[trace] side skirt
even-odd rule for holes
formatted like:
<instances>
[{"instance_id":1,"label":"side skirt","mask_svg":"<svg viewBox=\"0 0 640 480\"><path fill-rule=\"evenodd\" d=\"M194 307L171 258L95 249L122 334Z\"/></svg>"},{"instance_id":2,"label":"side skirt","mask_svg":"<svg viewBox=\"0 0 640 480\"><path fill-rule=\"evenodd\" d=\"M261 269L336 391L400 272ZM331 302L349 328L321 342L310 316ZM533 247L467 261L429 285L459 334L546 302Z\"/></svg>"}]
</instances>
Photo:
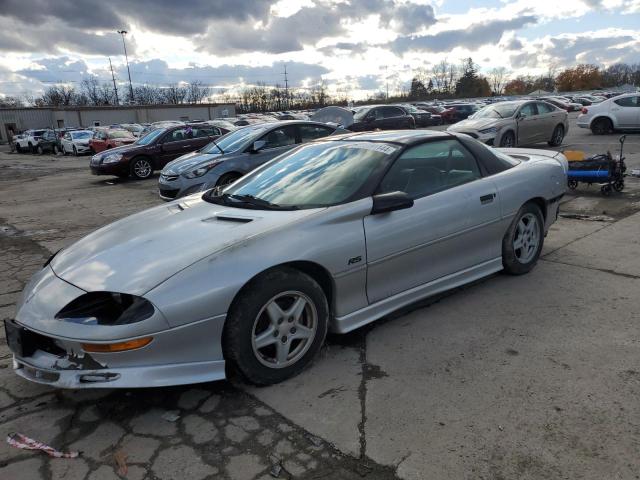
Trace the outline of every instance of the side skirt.
<instances>
[{"instance_id":1,"label":"side skirt","mask_svg":"<svg viewBox=\"0 0 640 480\"><path fill-rule=\"evenodd\" d=\"M336 333L347 333L374 321L400 308L425 298L460 286L477 280L497 272L503 269L502 256L469 268L446 276L397 294L344 316L335 318L331 330Z\"/></svg>"}]
</instances>

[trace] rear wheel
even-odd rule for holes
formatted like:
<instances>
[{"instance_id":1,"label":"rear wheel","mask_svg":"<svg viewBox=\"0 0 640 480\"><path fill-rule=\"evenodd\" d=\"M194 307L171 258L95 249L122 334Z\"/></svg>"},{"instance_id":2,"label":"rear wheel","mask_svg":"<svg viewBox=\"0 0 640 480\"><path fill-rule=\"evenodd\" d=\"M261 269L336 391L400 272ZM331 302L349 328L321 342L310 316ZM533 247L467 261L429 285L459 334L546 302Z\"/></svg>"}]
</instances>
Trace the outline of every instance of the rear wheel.
<instances>
[{"instance_id":1,"label":"rear wheel","mask_svg":"<svg viewBox=\"0 0 640 480\"><path fill-rule=\"evenodd\" d=\"M613 187L617 192L621 192L624 188L624 181L622 180L617 180L613 183Z\"/></svg>"},{"instance_id":2,"label":"rear wheel","mask_svg":"<svg viewBox=\"0 0 640 480\"><path fill-rule=\"evenodd\" d=\"M53 152L54 155L58 155L59 151L58 146L54 144L52 148Z\"/></svg>"},{"instance_id":3,"label":"rear wheel","mask_svg":"<svg viewBox=\"0 0 640 480\"><path fill-rule=\"evenodd\" d=\"M561 125L557 125L554 130L552 136L551 140L548 143L548 145L553 146L557 146L561 145L564 138L564 127Z\"/></svg>"},{"instance_id":4,"label":"rear wheel","mask_svg":"<svg viewBox=\"0 0 640 480\"><path fill-rule=\"evenodd\" d=\"M503 239L502 246L503 267L506 272L513 275L519 275L527 273L534 267L538 259L543 246L544 234L544 220L539 207L535 204L530 202L524 205L517 214L505 235Z\"/></svg>"},{"instance_id":5,"label":"rear wheel","mask_svg":"<svg viewBox=\"0 0 640 480\"><path fill-rule=\"evenodd\" d=\"M594 121L591 127L592 133L596 135L604 135L609 133L612 129L612 124L610 120L606 118L599 118Z\"/></svg>"},{"instance_id":6,"label":"rear wheel","mask_svg":"<svg viewBox=\"0 0 640 480\"><path fill-rule=\"evenodd\" d=\"M574 179L570 179L569 181L568 179L568 186L571 190L575 190L578 186L578 181Z\"/></svg>"},{"instance_id":7,"label":"rear wheel","mask_svg":"<svg viewBox=\"0 0 640 480\"><path fill-rule=\"evenodd\" d=\"M37 145L36 148L36 152L38 155L42 155L44 154L44 150L42 146L41 145Z\"/></svg>"},{"instance_id":8,"label":"rear wheel","mask_svg":"<svg viewBox=\"0 0 640 480\"><path fill-rule=\"evenodd\" d=\"M329 315L328 303L322 288L310 276L291 268L280 268L265 273L249 283L234 301L226 320L223 341L225 358L235 365L243 376L252 383L263 385L278 383L298 373L311 362L323 344L327 331Z\"/></svg>"},{"instance_id":9,"label":"rear wheel","mask_svg":"<svg viewBox=\"0 0 640 480\"><path fill-rule=\"evenodd\" d=\"M21 148L20 144L16 143L16 152L18 153L22 153L22 146Z\"/></svg>"},{"instance_id":10,"label":"rear wheel","mask_svg":"<svg viewBox=\"0 0 640 480\"><path fill-rule=\"evenodd\" d=\"M153 174L153 169L152 165L150 161L147 157L139 157L134 159L131 165L131 174L137 179L143 180L149 178Z\"/></svg>"},{"instance_id":11,"label":"rear wheel","mask_svg":"<svg viewBox=\"0 0 640 480\"><path fill-rule=\"evenodd\" d=\"M502 137L500 141L500 147L509 148L514 147L515 145L515 136L513 132L511 131L507 131Z\"/></svg>"}]
</instances>

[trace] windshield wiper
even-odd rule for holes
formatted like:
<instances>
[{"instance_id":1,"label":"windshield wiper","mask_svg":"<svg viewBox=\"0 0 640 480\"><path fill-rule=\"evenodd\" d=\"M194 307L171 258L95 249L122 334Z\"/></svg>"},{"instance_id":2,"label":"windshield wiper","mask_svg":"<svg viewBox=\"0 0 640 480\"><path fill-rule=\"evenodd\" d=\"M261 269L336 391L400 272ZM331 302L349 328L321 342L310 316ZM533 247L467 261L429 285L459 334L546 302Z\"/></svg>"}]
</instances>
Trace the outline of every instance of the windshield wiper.
<instances>
[{"instance_id":1,"label":"windshield wiper","mask_svg":"<svg viewBox=\"0 0 640 480\"><path fill-rule=\"evenodd\" d=\"M212 140L212 142L220 152L222 154L226 153L222 150L222 148L214 141L216 140Z\"/></svg>"},{"instance_id":2,"label":"windshield wiper","mask_svg":"<svg viewBox=\"0 0 640 480\"><path fill-rule=\"evenodd\" d=\"M255 206L266 209L277 210L295 210L299 208L295 206L283 206L269 202L269 201L255 197L255 196L247 194L242 195L238 194L222 194L222 199L231 199L243 203Z\"/></svg>"}]
</instances>

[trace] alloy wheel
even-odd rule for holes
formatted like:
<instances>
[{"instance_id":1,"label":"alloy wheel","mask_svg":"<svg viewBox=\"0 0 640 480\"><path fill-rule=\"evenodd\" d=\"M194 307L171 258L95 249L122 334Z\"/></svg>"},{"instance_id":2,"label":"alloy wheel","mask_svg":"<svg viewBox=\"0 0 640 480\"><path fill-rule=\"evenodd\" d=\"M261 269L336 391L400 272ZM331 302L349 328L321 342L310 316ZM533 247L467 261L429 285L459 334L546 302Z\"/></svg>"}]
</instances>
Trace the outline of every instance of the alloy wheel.
<instances>
[{"instance_id":1,"label":"alloy wheel","mask_svg":"<svg viewBox=\"0 0 640 480\"><path fill-rule=\"evenodd\" d=\"M294 364L304 356L311 346L315 338L318 326L318 315L316 307L312 300L302 292L296 291L287 291L274 296L264 305L255 319L252 331L252 345L253 353L260 363L271 368L284 368Z\"/></svg>"},{"instance_id":2,"label":"alloy wheel","mask_svg":"<svg viewBox=\"0 0 640 480\"><path fill-rule=\"evenodd\" d=\"M525 213L520 219L517 225L513 243L513 247L516 259L523 264L529 263L535 256L539 246L540 240L540 229L538 224L538 220L534 214L530 213Z\"/></svg>"},{"instance_id":3,"label":"alloy wheel","mask_svg":"<svg viewBox=\"0 0 640 480\"><path fill-rule=\"evenodd\" d=\"M135 176L141 179L147 178L151 175L152 169L150 163L145 159L141 159L136 161L133 168Z\"/></svg>"}]
</instances>

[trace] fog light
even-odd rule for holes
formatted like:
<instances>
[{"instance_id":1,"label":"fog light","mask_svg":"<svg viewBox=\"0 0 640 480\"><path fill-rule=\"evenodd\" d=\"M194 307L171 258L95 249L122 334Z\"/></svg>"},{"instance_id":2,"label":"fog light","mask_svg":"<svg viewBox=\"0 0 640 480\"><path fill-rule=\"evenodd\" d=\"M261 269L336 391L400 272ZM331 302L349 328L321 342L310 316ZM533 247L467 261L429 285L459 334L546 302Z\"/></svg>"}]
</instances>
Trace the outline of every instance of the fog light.
<instances>
[{"instance_id":1,"label":"fog light","mask_svg":"<svg viewBox=\"0 0 640 480\"><path fill-rule=\"evenodd\" d=\"M133 350L144 347L152 341L153 337L145 337L137 339L122 342L105 344L82 344L82 347L85 352L100 353L104 353L119 352Z\"/></svg>"}]
</instances>

